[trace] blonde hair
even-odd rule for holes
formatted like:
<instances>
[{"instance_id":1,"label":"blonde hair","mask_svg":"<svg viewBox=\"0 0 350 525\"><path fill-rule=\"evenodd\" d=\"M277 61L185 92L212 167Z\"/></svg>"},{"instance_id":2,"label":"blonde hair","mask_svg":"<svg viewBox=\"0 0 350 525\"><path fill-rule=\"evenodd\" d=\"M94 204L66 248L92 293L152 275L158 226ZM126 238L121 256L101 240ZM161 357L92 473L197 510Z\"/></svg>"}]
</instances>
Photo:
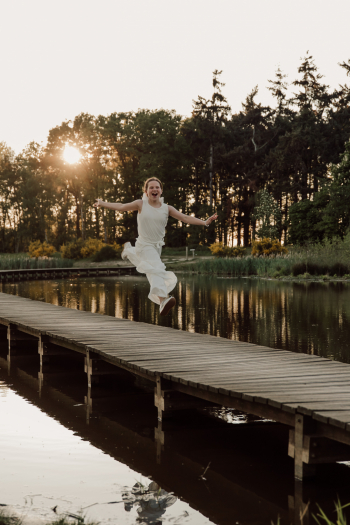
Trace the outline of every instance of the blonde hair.
<instances>
[{"instance_id":1,"label":"blonde hair","mask_svg":"<svg viewBox=\"0 0 350 525\"><path fill-rule=\"evenodd\" d=\"M161 181L157 178L155 177L151 177L146 180L143 187L143 192L146 193L147 193L147 190L149 182L154 181L158 182L162 190L163 190L163 185Z\"/></svg>"}]
</instances>

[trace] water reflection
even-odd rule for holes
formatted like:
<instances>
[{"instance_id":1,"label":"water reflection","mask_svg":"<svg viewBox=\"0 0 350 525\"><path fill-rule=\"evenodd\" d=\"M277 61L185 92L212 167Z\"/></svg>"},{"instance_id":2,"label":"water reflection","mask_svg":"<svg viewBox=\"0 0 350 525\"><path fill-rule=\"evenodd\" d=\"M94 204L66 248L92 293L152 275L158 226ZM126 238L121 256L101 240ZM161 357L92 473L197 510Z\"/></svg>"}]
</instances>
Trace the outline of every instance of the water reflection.
<instances>
[{"instance_id":1,"label":"water reflection","mask_svg":"<svg viewBox=\"0 0 350 525\"><path fill-rule=\"evenodd\" d=\"M0 358L0 391L6 391L8 395L0 399L2 409L0 423L2 439L2 477L8 481L1 491L2 502L16 504L20 510L46 516L56 504L58 513L77 513L82 506L89 518L104 523L146 524L177 523L192 525L245 523L249 525L276 523L278 514L283 524L299 523L293 520L310 500L309 516L316 512L318 502L330 516L333 509L333 501L339 496L344 503L348 501L350 485L350 470L342 465L331 465L318 477L317 482L293 486L293 461L287 456L288 428L277 424L256 422L242 425L231 425L203 411L176 412L159 424L152 391L147 384L139 384L131 374L122 381L87 388L86 380L78 370L64 380L59 367L50 362L50 373L45 373L40 398L38 391L38 364L25 359L7 373L5 359ZM20 503L24 496L26 505Z\"/></svg>"},{"instance_id":2,"label":"water reflection","mask_svg":"<svg viewBox=\"0 0 350 525\"><path fill-rule=\"evenodd\" d=\"M142 276L119 276L81 279L4 283L0 285L1 291L62 306L139 321L244 341L266 346L328 357L345 362L350 362L350 350L348 336L350 325L350 285L346 283L293 283L272 281L194 276L181 276L174 294L178 304L173 314L167 317L159 317L157 306L147 299L149 284Z\"/></svg>"}]
</instances>

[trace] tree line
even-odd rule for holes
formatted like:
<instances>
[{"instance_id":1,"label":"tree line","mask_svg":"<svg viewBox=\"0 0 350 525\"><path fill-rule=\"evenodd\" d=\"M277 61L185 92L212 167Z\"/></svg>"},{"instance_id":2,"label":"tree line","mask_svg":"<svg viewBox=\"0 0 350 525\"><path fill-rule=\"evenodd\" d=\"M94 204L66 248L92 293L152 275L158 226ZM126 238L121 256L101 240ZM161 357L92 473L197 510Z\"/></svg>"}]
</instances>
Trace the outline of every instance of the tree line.
<instances>
[{"instance_id":1,"label":"tree line","mask_svg":"<svg viewBox=\"0 0 350 525\"><path fill-rule=\"evenodd\" d=\"M51 129L45 146L32 142L17 157L5 143L0 143L0 190L1 252L25 251L32 240L46 241L58 247L77 238L96 238L121 244L137 237L135 213L120 213L109 210L98 210L92 206L97 196L107 201L126 202L140 198L144 180L154 175L164 182L164 199L182 212L205 218L215 210L220 218L207 230L169 220L166 237L167 246L204 245L217 241L247 247L259 233L259 225L264 222L259 204L266 193L278 209L278 222L274 223L275 236L284 242L303 243L337 235L343 236L350 225L350 216L345 201L350 192L350 87L345 83L332 91L323 81L312 56L308 52L298 68L298 78L289 85L280 68L268 87L275 101L274 108L257 102L258 86L248 94L240 112L233 114L224 94L220 71L213 72L213 95L209 100L199 96L193 103L193 113L188 119L168 110L125 112L96 116L84 113ZM66 146L76 147L81 156L79 162L68 164L63 155ZM350 75L350 61L338 64L344 71L344 78Z\"/></svg>"}]
</instances>

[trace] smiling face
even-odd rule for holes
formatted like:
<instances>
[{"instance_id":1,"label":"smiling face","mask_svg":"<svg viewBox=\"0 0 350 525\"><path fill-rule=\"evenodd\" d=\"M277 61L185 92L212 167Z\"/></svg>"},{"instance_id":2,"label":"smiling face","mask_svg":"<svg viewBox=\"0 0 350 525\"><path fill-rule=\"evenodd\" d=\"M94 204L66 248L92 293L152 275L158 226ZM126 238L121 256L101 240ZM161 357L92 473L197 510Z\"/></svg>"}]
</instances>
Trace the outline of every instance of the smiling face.
<instances>
[{"instance_id":1,"label":"smiling face","mask_svg":"<svg viewBox=\"0 0 350 525\"><path fill-rule=\"evenodd\" d=\"M148 184L147 187L147 196L150 202L155 204L158 203L160 198L162 194L162 190L160 185L159 182L151 180Z\"/></svg>"}]
</instances>

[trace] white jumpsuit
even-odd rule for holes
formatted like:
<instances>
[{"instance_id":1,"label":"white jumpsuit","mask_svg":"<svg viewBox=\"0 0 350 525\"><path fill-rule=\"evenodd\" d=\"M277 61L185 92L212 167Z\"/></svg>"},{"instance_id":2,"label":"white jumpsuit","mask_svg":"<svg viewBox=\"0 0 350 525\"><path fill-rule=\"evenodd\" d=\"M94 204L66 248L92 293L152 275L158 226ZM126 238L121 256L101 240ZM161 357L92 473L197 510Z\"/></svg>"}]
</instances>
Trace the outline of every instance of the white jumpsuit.
<instances>
[{"instance_id":1,"label":"white jumpsuit","mask_svg":"<svg viewBox=\"0 0 350 525\"><path fill-rule=\"evenodd\" d=\"M169 292L176 286L177 278L173 272L167 271L165 266L160 258L162 247L164 244L165 228L167 224L169 211L168 205L163 203L163 198L160 199L161 203L161 208L155 208L149 204L147 195L143 194L142 201L143 199L142 212L137 214L138 228L138 237L134 248L130 243L126 243L122 255L123 260L127 258L135 265L138 272L146 274L150 284L150 292L148 296L150 300L159 305L160 304L159 297L167 297Z\"/></svg>"}]
</instances>

